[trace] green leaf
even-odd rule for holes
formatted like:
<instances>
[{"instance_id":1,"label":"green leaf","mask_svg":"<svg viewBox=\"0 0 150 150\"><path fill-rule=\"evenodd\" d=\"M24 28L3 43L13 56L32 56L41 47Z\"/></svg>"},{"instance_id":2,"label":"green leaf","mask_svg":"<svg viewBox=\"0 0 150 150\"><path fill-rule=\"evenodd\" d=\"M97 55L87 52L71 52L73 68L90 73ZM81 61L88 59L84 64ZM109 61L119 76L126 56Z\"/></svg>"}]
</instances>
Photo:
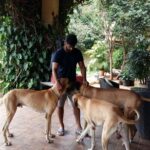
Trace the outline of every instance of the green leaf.
<instances>
[{"instance_id":1,"label":"green leaf","mask_svg":"<svg viewBox=\"0 0 150 150\"><path fill-rule=\"evenodd\" d=\"M32 88L33 84L33 79L31 79L28 84L28 88Z\"/></svg>"},{"instance_id":2,"label":"green leaf","mask_svg":"<svg viewBox=\"0 0 150 150\"><path fill-rule=\"evenodd\" d=\"M28 67L28 63L25 63L24 66L24 70L27 71Z\"/></svg>"}]
</instances>

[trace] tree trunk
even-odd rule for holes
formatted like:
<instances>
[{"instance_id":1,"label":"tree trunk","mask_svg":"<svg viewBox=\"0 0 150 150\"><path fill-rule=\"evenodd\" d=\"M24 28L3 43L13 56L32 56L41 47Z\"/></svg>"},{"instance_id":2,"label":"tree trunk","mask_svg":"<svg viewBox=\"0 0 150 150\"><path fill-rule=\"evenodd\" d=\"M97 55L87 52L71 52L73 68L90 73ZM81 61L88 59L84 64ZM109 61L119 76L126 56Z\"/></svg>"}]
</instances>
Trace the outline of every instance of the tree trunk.
<instances>
[{"instance_id":1,"label":"tree trunk","mask_svg":"<svg viewBox=\"0 0 150 150\"><path fill-rule=\"evenodd\" d=\"M112 67L113 61L112 57L113 51L112 46L109 53L110 68L110 80L114 79L113 78L113 74Z\"/></svg>"},{"instance_id":2,"label":"tree trunk","mask_svg":"<svg viewBox=\"0 0 150 150\"><path fill-rule=\"evenodd\" d=\"M126 65L127 54L127 50L125 44L124 38L122 38L123 46L123 50L124 48L123 53L123 62L121 67L121 71L125 70L124 69L125 63Z\"/></svg>"},{"instance_id":3,"label":"tree trunk","mask_svg":"<svg viewBox=\"0 0 150 150\"><path fill-rule=\"evenodd\" d=\"M112 57L113 53L113 44L114 46L112 38L112 34L110 31L111 34L109 34L109 40L108 38L109 42L108 40L109 44L109 55L110 69L110 80L114 79L113 78L113 73L112 69L113 61Z\"/></svg>"}]
</instances>

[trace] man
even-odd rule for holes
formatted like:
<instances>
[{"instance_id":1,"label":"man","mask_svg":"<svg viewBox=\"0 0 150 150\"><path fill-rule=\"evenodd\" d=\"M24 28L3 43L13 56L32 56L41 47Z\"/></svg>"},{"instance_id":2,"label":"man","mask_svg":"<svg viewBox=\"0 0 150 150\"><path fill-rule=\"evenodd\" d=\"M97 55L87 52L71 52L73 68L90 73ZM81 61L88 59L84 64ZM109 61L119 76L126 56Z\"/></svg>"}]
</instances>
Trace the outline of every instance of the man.
<instances>
[{"instance_id":1,"label":"man","mask_svg":"<svg viewBox=\"0 0 150 150\"><path fill-rule=\"evenodd\" d=\"M77 43L77 39L76 35L72 34L69 34L65 39L63 48L62 48L57 51L56 52L53 58L52 65L52 71L53 77L56 83L58 89L59 89L63 88L59 81L60 78L68 78L71 82L75 82L76 80L76 65L78 64L80 68L83 79L83 84L89 85L86 79L86 69L83 58L82 54L75 46ZM64 106L67 95L65 94L66 95L62 96L58 103L58 116L60 124L60 127L57 132L58 135L63 136L65 132L65 129L63 121L64 111ZM73 106L74 113L77 126L76 133L79 134L81 133L82 129L80 121L80 109L75 106Z\"/></svg>"}]
</instances>

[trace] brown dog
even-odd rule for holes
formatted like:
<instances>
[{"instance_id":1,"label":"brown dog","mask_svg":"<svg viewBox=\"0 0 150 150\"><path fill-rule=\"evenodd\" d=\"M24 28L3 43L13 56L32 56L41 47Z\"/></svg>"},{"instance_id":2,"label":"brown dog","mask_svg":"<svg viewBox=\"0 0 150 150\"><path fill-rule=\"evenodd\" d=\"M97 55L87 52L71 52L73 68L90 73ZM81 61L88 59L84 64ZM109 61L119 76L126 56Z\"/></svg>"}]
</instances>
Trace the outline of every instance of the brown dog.
<instances>
[{"instance_id":1,"label":"brown dog","mask_svg":"<svg viewBox=\"0 0 150 150\"><path fill-rule=\"evenodd\" d=\"M12 144L8 141L6 133L11 137L14 135L9 132L9 126L14 116L18 106L22 106L24 105L32 108L37 111L46 113L46 121L47 119L46 128L46 139L48 143L52 143L54 141L50 139L50 135L52 138L53 136L51 133L51 117L56 107L60 96L65 92L69 85L68 80L64 78L63 77L60 81L63 87L63 89L59 91L57 89L55 84L52 88L45 90L41 90L39 91L27 89L16 89L12 90L7 93L2 97L0 102L1 104L3 103L5 104L7 116L6 121L3 127L3 134L5 142L6 145L9 146Z\"/></svg>"},{"instance_id":2,"label":"brown dog","mask_svg":"<svg viewBox=\"0 0 150 150\"><path fill-rule=\"evenodd\" d=\"M146 98L142 97L134 92L129 90L110 88L112 89L95 88L97 87L87 86L81 85L80 89L80 93L84 96L88 97L89 98L103 99L104 100L112 103L118 106L124 110L125 117L132 118L134 114L133 115L133 110L138 110L139 106L140 107L142 100L150 102L150 100ZM135 125L131 125L129 129L129 138L130 142L132 141L134 136L135 136L136 130Z\"/></svg>"},{"instance_id":3,"label":"brown dog","mask_svg":"<svg viewBox=\"0 0 150 150\"><path fill-rule=\"evenodd\" d=\"M90 99L85 97L80 94L75 94L73 97L73 99L75 103L84 113L84 119L86 120L87 124L87 126L76 141L79 142L82 140L87 133L89 129L95 128L95 126L98 126L103 124L102 137L101 139L102 143L102 149L104 150L108 150L108 142L109 138L117 129L121 124L135 124L136 122L139 118L139 113L135 110L134 110L137 115L137 119L135 120L130 120L125 117L123 113L119 107L111 103L101 100L102 101L95 99ZM128 141L126 141L126 134L123 138L126 149L126 150L130 150ZM94 138L94 132L93 130L92 139L92 145L90 149L88 150L93 150L95 145Z\"/></svg>"}]
</instances>

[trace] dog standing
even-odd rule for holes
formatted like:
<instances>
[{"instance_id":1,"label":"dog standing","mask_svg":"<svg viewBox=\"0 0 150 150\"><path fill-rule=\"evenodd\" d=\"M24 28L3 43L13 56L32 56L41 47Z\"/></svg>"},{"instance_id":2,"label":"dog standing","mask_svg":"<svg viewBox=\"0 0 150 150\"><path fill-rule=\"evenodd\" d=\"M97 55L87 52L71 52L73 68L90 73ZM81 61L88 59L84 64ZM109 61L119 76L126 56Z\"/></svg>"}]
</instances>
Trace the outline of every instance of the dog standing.
<instances>
[{"instance_id":1,"label":"dog standing","mask_svg":"<svg viewBox=\"0 0 150 150\"><path fill-rule=\"evenodd\" d=\"M95 145L94 134L95 133L94 130L91 129L96 127L103 124L102 137L101 139L102 143L102 149L104 150L108 150L108 145L109 137L116 131L117 131L118 126L119 126L122 124L135 124L136 122L139 118L139 113L135 110L134 110L137 116L137 119L135 120L130 120L125 117L123 113L119 107L111 103L101 100L102 101L95 99L90 99L85 97L80 94L75 94L73 97L73 99L75 103L84 113L84 119L86 120L87 124L86 128L84 130L76 141L79 142L81 141L90 129L93 131L92 134L91 141L92 139L92 144L90 149L88 150L93 150ZM129 150L130 149L128 141L126 141L126 134L125 137L121 137L123 138L126 149L127 150Z\"/></svg>"},{"instance_id":2,"label":"dog standing","mask_svg":"<svg viewBox=\"0 0 150 150\"><path fill-rule=\"evenodd\" d=\"M150 102L150 99L142 97L133 91L129 90L113 88L109 89L98 88L91 86L87 86L81 85L80 89L80 93L84 96L89 97L87 98L92 98L101 99L112 103L118 106L123 109L124 113L126 117L131 118L134 116L133 110L138 110L141 105L142 101L146 101ZM136 133L136 129L135 125L130 125L129 128L129 137L130 143L132 140Z\"/></svg>"},{"instance_id":3,"label":"dog standing","mask_svg":"<svg viewBox=\"0 0 150 150\"><path fill-rule=\"evenodd\" d=\"M56 107L60 96L65 92L69 85L69 83L67 79L66 78L62 78L60 81L63 87L63 89L58 91L55 84L52 88L46 90L42 90L36 91L38 90L22 89L15 89L10 91L4 95L1 99L0 104L4 103L5 105L7 116L5 123L3 127L3 134L6 146L10 146L11 145L11 141L10 143L7 138L7 133L9 137L13 137L13 133L12 135L9 131L9 126L16 112L18 106L22 106L24 105L28 107L30 107L39 112L45 112L46 114L46 121L47 119L46 128L46 139L48 143L52 143L54 141L49 138L54 136L51 132L51 118L54 111Z\"/></svg>"}]
</instances>

